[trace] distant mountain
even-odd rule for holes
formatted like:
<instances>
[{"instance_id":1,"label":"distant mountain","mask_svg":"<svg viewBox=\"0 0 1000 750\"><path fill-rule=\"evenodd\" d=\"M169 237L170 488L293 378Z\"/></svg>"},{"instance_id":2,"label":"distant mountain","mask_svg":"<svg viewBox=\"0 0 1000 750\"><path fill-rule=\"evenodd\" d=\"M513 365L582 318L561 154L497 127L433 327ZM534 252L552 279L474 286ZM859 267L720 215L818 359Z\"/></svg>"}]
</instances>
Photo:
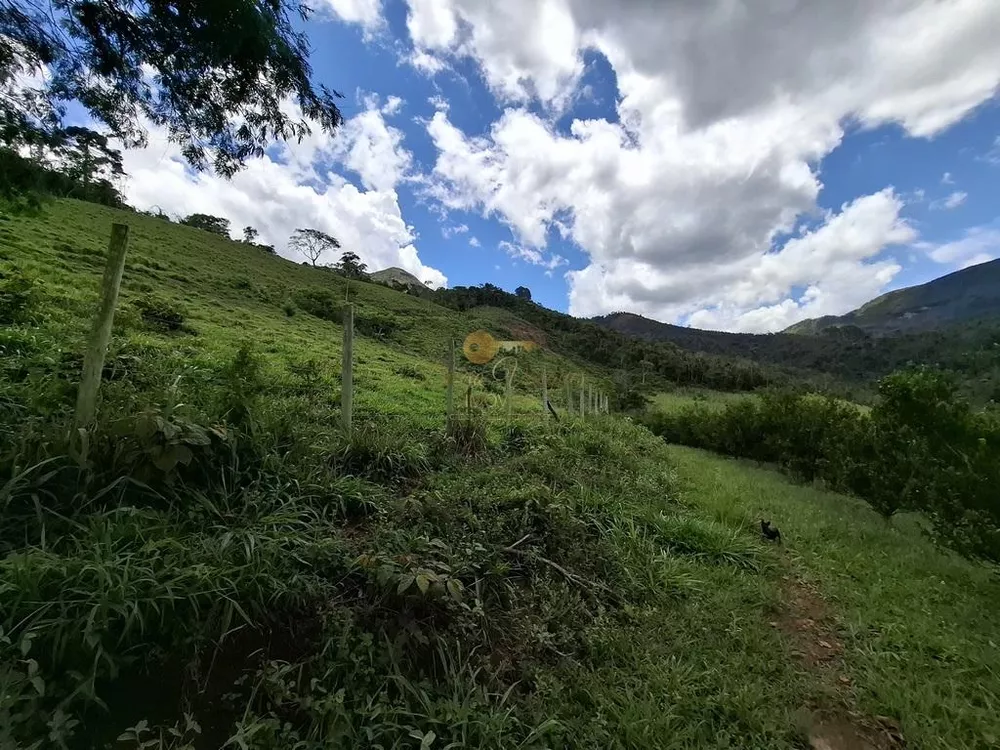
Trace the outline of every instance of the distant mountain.
<instances>
[{"instance_id":1,"label":"distant mountain","mask_svg":"<svg viewBox=\"0 0 1000 750\"><path fill-rule=\"evenodd\" d=\"M412 274L398 267L390 267L370 274L371 280L382 283L407 287L413 287L426 288L425 284Z\"/></svg>"},{"instance_id":2,"label":"distant mountain","mask_svg":"<svg viewBox=\"0 0 1000 750\"><path fill-rule=\"evenodd\" d=\"M789 327L785 332L797 334L815 334L834 327L855 326L873 335L930 331L968 321L1000 316L1000 260L994 260L958 271L920 285L889 292L842 316L829 316L801 321Z\"/></svg>"}]
</instances>

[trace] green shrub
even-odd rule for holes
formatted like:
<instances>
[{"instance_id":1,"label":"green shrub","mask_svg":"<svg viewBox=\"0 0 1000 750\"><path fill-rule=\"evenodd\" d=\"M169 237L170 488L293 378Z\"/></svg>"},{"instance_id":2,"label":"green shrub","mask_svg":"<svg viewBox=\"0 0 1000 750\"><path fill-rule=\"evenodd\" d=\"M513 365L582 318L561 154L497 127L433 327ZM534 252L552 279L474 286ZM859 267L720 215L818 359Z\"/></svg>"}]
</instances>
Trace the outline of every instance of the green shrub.
<instances>
[{"instance_id":1,"label":"green shrub","mask_svg":"<svg viewBox=\"0 0 1000 750\"><path fill-rule=\"evenodd\" d=\"M393 372L401 377L421 381L426 380L426 376L414 367L407 365L406 365L395 368Z\"/></svg>"},{"instance_id":2,"label":"green shrub","mask_svg":"<svg viewBox=\"0 0 1000 750\"><path fill-rule=\"evenodd\" d=\"M133 305L139 312L142 319L150 328L162 332L174 332L182 329L185 321L185 314L182 308L172 301L156 296L151 295L135 300Z\"/></svg>"},{"instance_id":3,"label":"green shrub","mask_svg":"<svg viewBox=\"0 0 1000 750\"><path fill-rule=\"evenodd\" d=\"M940 541L968 555L1000 562L1000 461L1000 422L995 413L975 411L960 396L954 380L930 368L892 374L880 381L876 403L869 414L836 399L785 392L764 393L758 398L738 401L718 410L696 404L678 412L646 416L647 427L666 440L779 465L791 474L805 481L821 480L837 490L863 497L875 510L887 518L902 510L922 511L931 521L931 533Z\"/></svg>"},{"instance_id":4,"label":"green shrub","mask_svg":"<svg viewBox=\"0 0 1000 750\"><path fill-rule=\"evenodd\" d=\"M354 327L357 334L383 341L393 339L399 341L401 332L406 328L397 319L392 316L369 314L355 316Z\"/></svg>"},{"instance_id":5,"label":"green shrub","mask_svg":"<svg viewBox=\"0 0 1000 750\"><path fill-rule=\"evenodd\" d=\"M0 324L15 324L32 322L39 299L39 285L34 279L26 275L14 266L6 269L0 269Z\"/></svg>"},{"instance_id":6,"label":"green shrub","mask_svg":"<svg viewBox=\"0 0 1000 750\"><path fill-rule=\"evenodd\" d=\"M307 313L321 319L337 323L343 323L343 311L346 303L331 291L323 289L311 288L296 291L292 297L294 304Z\"/></svg>"}]
</instances>

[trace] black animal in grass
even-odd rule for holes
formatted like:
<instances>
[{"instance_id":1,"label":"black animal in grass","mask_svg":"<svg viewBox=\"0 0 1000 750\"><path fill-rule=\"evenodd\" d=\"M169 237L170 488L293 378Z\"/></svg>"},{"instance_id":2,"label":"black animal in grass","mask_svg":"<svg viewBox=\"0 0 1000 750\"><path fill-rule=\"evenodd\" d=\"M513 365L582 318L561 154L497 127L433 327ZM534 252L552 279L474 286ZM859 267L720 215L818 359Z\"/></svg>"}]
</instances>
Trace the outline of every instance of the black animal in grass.
<instances>
[{"instance_id":1,"label":"black animal in grass","mask_svg":"<svg viewBox=\"0 0 1000 750\"><path fill-rule=\"evenodd\" d=\"M760 523L762 536L769 541L774 541L781 543L782 539L780 530L776 526L772 526L770 521L761 520Z\"/></svg>"}]
</instances>

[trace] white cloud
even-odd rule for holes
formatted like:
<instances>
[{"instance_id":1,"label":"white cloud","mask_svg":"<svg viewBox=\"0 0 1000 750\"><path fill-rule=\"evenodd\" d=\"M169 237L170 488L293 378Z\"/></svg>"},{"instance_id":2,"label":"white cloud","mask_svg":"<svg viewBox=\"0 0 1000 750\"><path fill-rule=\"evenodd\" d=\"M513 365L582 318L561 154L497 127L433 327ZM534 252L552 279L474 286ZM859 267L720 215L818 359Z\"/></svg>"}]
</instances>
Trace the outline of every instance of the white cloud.
<instances>
[{"instance_id":1,"label":"white cloud","mask_svg":"<svg viewBox=\"0 0 1000 750\"><path fill-rule=\"evenodd\" d=\"M309 4L317 9L331 11L342 20L349 23L357 23L368 32L374 31L383 25L382 10L382 0L311 0Z\"/></svg>"},{"instance_id":2,"label":"white cloud","mask_svg":"<svg viewBox=\"0 0 1000 750\"><path fill-rule=\"evenodd\" d=\"M941 184L946 185L954 185L955 183L951 173L949 172L945 172L941 180Z\"/></svg>"},{"instance_id":3,"label":"white cloud","mask_svg":"<svg viewBox=\"0 0 1000 750\"><path fill-rule=\"evenodd\" d=\"M930 203L929 206L932 210L951 210L964 204L968 196L967 192L961 191L955 191L944 198Z\"/></svg>"},{"instance_id":4,"label":"white cloud","mask_svg":"<svg viewBox=\"0 0 1000 750\"><path fill-rule=\"evenodd\" d=\"M381 190L392 189L404 178L412 163L412 156L402 145L403 135L401 131L386 124L381 109L368 109L345 122L342 130L332 142L330 151L332 155L342 161L344 165L358 173L365 187Z\"/></svg>"},{"instance_id":5,"label":"white cloud","mask_svg":"<svg viewBox=\"0 0 1000 750\"><path fill-rule=\"evenodd\" d=\"M408 63L418 70L430 76L435 75L445 69L446 65L443 60L436 56L419 49L415 49L404 61Z\"/></svg>"},{"instance_id":6,"label":"white cloud","mask_svg":"<svg viewBox=\"0 0 1000 750\"><path fill-rule=\"evenodd\" d=\"M985 155L983 159L989 163L995 165L1000 165L1000 136L997 136L993 143L992 148Z\"/></svg>"},{"instance_id":7,"label":"white cloud","mask_svg":"<svg viewBox=\"0 0 1000 750\"><path fill-rule=\"evenodd\" d=\"M522 260L535 265L542 265L544 262L544 257L542 253L536 249L515 244L508 241L501 241L498 246L505 253L512 258Z\"/></svg>"},{"instance_id":8,"label":"white cloud","mask_svg":"<svg viewBox=\"0 0 1000 750\"><path fill-rule=\"evenodd\" d=\"M918 248L925 251L930 258L938 263L950 265L961 269L1000 257L1000 227L987 225L968 229L960 239L948 243L936 244L924 242L916 244Z\"/></svg>"},{"instance_id":9,"label":"white cloud","mask_svg":"<svg viewBox=\"0 0 1000 750\"><path fill-rule=\"evenodd\" d=\"M469 227L464 224L451 226L443 226L441 230L443 236L448 239L455 235L467 233L469 231Z\"/></svg>"},{"instance_id":10,"label":"white cloud","mask_svg":"<svg viewBox=\"0 0 1000 750\"><path fill-rule=\"evenodd\" d=\"M435 286L447 284L444 274L421 263L414 242L414 230L403 220L395 188L412 159L401 145L398 132L386 126L379 111L366 111L347 122L335 139L317 129L300 143L278 144L270 155L249 160L245 168L228 181L210 173L191 173L176 144L170 142L163 130L147 124L149 143L146 148L123 152L124 170L130 175L125 185L126 200L142 210L156 205L174 216L201 212L227 217L235 233L247 224L259 229L261 242L273 244L282 256L301 262L287 247L288 236L297 228L313 227L336 236L346 250L355 251L372 270L397 265ZM361 190L325 165L339 161L360 173L363 185ZM336 261L339 253L319 259L322 264Z\"/></svg>"},{"instance_id":11,"label":"white cloud","mask_svg":"<svg viewBox=\"0 0 1000 750\"><path fill-rule=\"evenodd\" d=\"M583 71L580 49L581 42L569 3L564 0L510 0L506 2L483 2L479 0L408 0L407 26L418 60L430 55L439 65L443 56L474 57L482 67L487 83L498 96L513 101L526 101L534 96L547 103L566 102Z\"/></svg>"},{"instance_id":12,"label":"white cloud","mask_svg":"<svg viewBox=\"0 0 1000 750\"><path fill-rule=\"evenodd\" d=\"M382 113L390 116L396 114L403 107L404 102L399 96L391 95L387 97L386 102L381 109Z\"/></svg>"},{"instance_id":13,"label":"white cloud","mask_svg":"<svg viewBox=\"0 0 1000 750\"><path fill-rule=\"evenodd\" d=\"M567 260L556 253L547 258L542 252L536 249L507 241L500 241L498 247L513 259L526 261L530 264L540 266L546 269L547 275L551 275L552 271L560 266L568 264Z\"/></svg>"},{"instance_id":14,"label":"white cloud","mask_svg":"<svg viewBox=\"0 0 1000 750\"><path fill-rule=\"evenodd\" d=\"M821 185L815 165L840 144L846 120L870 126L896 122L911 136L932 137L992 96L1000 82L1000 16L986 0L891 0L830 0L805 3L767 0L758 3L667 0L511 0L504 4L457 0L409 0L409 32L418 50L474 58L495 94L512 104L484 136L469 137L453 124L446 111L437 111L426 127L439 152L427 192L448 209L476 210L500 218L515 231L514 254L542 258L552 229L572 240L591 257L587 268L569 273L571 312L584 315L626 308L665 319L750 330L772 330L809 315L843 312L879 292L898 270L898 264L879 255L885 246L916 238L899 214L903 201L890 189L857 199L812 232L774 247L776 237L795 230L801 216L815 216ZM589 48L603 53L614 69L619 91L618 122L575 120L567 133L518 103L534 99L557 109L572 97L579 80L581 55ZM550 18L551 39L538 34Z\"/></svg>"},{"instance_id":15,"label":"white cloud","mask_svg":"<svg viewBox=\"0 0 1000 750\"><path fill-rule=\"evenodd\" d=\"M481 244L478 238L474 236L471 236L468 241L468 244L473 247L477 248L481 246Z\"/></svg>"},{"instance_id":16,"label":"white cloud","mask_svg":"<svg viewBox=\"0 0 1000 750\"><path fill-rule=\"evenodd\" d=\"M434 95L427 99L428 102L434 109L446 112L449 110L449 103L442 95Z\"/></svg>"}]
</instances>

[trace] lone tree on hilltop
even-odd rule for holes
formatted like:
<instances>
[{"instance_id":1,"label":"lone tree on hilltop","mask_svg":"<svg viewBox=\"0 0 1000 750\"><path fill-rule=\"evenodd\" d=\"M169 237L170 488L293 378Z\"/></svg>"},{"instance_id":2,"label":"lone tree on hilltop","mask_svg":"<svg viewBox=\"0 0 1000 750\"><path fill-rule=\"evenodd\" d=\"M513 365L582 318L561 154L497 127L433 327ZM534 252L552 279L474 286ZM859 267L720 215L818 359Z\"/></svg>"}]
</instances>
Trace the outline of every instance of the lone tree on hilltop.
<instances>
[{"instance_id":1,"label":"lone tree on hilltop","mask_svg":"<svg viewBox=\"0 0 1000 750\"><path fill-rule=\"evenodd\" d=\"M515 295L520 298L531 301L532 297L530 289L524 286L520 286L515 289Z\"/></svg>"},{"instance_id":2,"label":"lone tree on hilltop","mask_svg":"<svg viewBox=\"0 0 1000 750\"><path fill-rule=\"evenodd\" d=\"M332 266L333 270L337 273L348 278L362 280L367 278L367 265L361 262L359 257L356 253L349 251L345 251L338 262Z\"/></svg>"},{"instance_id":3,"label":"lone tree on hilltop","mask_svg":"<svg viewBox=\"0 0 1000 750\"><path fill-rule=\"evenodd\" d=\"M229 228L229 219L201 213L195 213L184 218L179 223L204 230L230 239Z\"/></svg>"},{"instance_id":4,"label":"lone tree on hilltop","mask_svg":"<svg viewBox=\"0 0 1000 750\"><path fill-rule=\"evenodd\" d=\"M307 228L294 230L288 243L290 248L306 257L315 268L319 259L325 252L336 250L341 247L340 242L333 236L316 229Z\"/></svg>"},{"instance_id":5,"label":"lone tree on hilltop","mask_svg":"<svg viewBox=\"0 0 1000 750\"><path fill-rule=\"evenodd\" d=\"M243 242L247 244L255 244L256 240L259 235L259 233L254 227L250 226L246 226L243 230Z\"/></svg>"},{"instance_id":6,"label":"lone tree on hilltop","mask_svg":"<svg viewBox=\"0 0 1000 750\"><path fill-rule=\"evenodd\" d=\"M344 119L334 100L341 94L312 84L307 35L296 27L311 14L307 0L210 0L174 2L163 0L49 0L45 2L0 1L0 141L10 145L46 145L60 128L65 102L80 102L94 119L127 147L145 143L144 119L166 130L192 166L203 170L210 162L216 173L229 177L276 139L300 139L310 132L310 121L332 133ZM294 101L297 111L284 106Z\"/></svg>"}]
</instances>

